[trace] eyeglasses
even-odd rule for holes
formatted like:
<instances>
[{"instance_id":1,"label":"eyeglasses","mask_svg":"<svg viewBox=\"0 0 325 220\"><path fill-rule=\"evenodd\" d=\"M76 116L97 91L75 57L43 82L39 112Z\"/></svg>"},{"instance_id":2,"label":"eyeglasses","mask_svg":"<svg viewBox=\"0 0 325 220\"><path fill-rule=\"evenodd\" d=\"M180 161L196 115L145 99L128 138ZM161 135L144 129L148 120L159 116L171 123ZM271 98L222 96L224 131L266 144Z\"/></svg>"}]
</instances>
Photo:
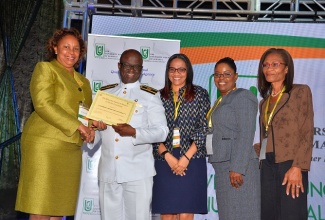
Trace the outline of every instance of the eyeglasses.
<instances>
[{"instance_id":1,"label":"eyeglasses","mask_svg":"<svg viewBox=\"0 0 325 220\"><path fill-rule=\"evenodd\" d=\"M273 68L277 68L278 67L282 64L283 65L287 65L285 63L277 62L273 62L271 63L264 63L262 64L262 68L267 68L267 69L271 67Z\"/></svg>"},{"instance_id":2,"label":"eyeglasses","mask_svg":"<svg viewBox=\"0 0 325 220\"><path fill-rule=\"evenodd\" d=\"M176 71L181 74L185 73L186 72L186 68L181 67L179 68L169 67L168 70L168 72L173 73L177 72Z\"/></svg>"},{"instance_id":3,"label":"eyeglasses","mask_svg":"<svg viewBox=\"0 0 325 220\"><path fill-rule=\"evenodd\" d=\"M214 77L217 78L221 78L222 75L224 78L229 78L233 75L232 74L231 72L225 72L224 74L214 73Z\"/></svg>"},{"instance_id":4,"label":"eyeglasses","mask_svg":"<svg viewBox=\"0 0 325 220\"><path fill-rule=\"evenodd\" d=\"M137 72L141 71L143 67L142 65L131 65L124 63L120 63L125 71L128 71L132 69Z\"/></svg>"}]
</instances>

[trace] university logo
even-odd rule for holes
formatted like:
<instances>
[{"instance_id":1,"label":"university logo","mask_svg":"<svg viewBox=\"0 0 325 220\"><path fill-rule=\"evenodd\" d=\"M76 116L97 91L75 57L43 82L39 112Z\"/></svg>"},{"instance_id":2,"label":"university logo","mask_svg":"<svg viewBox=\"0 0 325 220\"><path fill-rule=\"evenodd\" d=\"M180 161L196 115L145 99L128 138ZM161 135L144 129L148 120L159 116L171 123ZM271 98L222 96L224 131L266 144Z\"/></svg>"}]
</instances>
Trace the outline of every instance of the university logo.
<instances>
[{"instance_id":1,"label":"university logo","mask_svg":"<svg viewBox=\"0 0 325 220\"><path fill-rule=\"evenodd\" d=\"M100 90L101 86L102 88L103 81L99 80L95 80L93 81L92 82L92 86L94 94L95 93L99 90Z\"/></svg>"},{"instance_id":2,"label":"university logo","mask_svg":"<svg viewBox=\"0 0 325 220\"><path fill-rule=\"evenodd\" d=\"M86 172L88 173L93 171L94 169L95 164L93 159L88 157L86 161Z\"/></svg>"},{"instance_id":3,"label":"university logo","mask_svg":"<svg viewBox=\"0 0 325 220\"><path fill-rule=\"evenodd\" d=\"M86 213L91 213L93 210L94 199L84 198L83 205L83 212Z\"/></svg>"},{"instance_id":4,"label":"university logo","mask_svg":"<svg viewBox=\"0 0 325 220\"><path fill-rule=\"evenodd\" d=\"M150 47L141 47L140 50L143 60L149 60L150 58Z\"/></svg>"},{"instance_id":5,"label":"university logo","mask_svg":"<svg viewBox=\"0 0 325 220\"><path fill-rule=\"evenodd\" d=\"M104 55L105 49L105 44L95 44L95 57L102 57Z\"/></svg>"}]
</instances>

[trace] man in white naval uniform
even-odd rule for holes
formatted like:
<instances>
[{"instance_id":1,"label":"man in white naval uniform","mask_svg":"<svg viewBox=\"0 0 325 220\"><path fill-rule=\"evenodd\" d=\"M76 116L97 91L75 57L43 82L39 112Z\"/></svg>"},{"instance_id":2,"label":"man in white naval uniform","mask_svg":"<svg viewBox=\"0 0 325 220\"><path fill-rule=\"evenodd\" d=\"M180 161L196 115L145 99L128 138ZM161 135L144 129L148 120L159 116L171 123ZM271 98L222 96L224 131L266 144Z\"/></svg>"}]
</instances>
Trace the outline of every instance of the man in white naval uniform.
<instances>
[{"instance_id":1,"label":"man in white naval uniform","mask_svg":"<svg viewBox=\"0 0 325 220\"><path fill-rule=\"evenodd\" d=\"M167 138L168 130L164 108L160 99L160 93L156 90L147 86L141 86L139 80L142 70L143 59L140 53L135 50L132 49L122 52L118 66L122 83L109 85L101 88L103 91L137 102L133 115L129 124L120 124L111 126L107 126L107 130L96 132L96 142L101 139L101 156L98 169L99 187L99 195L102 220L147 220L151 219L151 208L153 177L156 174L154 166L154 161L151 143L162 142Z\"/></svg>"}]
</instances>

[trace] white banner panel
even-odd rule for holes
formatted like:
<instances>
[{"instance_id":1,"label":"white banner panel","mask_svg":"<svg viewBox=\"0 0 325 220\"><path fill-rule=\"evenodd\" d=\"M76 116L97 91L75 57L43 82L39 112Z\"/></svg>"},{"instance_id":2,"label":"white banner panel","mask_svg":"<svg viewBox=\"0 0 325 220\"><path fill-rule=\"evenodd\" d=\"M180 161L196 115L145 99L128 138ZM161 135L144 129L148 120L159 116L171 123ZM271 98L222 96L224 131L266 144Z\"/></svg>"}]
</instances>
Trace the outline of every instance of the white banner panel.
<instances>
[{"instance_id":1,"label":"white banner panel","mask_svg":"<svg viewBox=\"0 0 325 220\"><path fill-rule=\"evenodd\" d=\"M144 61L142 75L140 79L141 83L146 84L157 89L161 89L164 85L165 79L165 69L168 58L175 53L179 53L180 49L180 40L166 40L130 37L112 36L97 35L89 34L88 37L88 48L87 57L86 76L92 84L92 89L94 93L102 86L114 83L119 83L120 81L118 70L118 64L121 53L127 49L136 49L141 53Z\"/></svg>"},{"instance_id":2,"label":"white banner panel","mask_svg":"<svg viewBox=\"0 0 325 220\"><path fill-rule=\"evenodd\" d=\"M122 52L127 49L136 49L141 53L144 61L143 66L143 71L140 80L141 84L147 84L152 87L160 89L164 86L165 80L165 71L167 61L171 55L180 52L180 40L169 40L142 38L109 36L88 34L88 44L87 61L86 76L91 82L93 94L95 94L102 86L120 82L118 67L119 58ZM78 220L100 220L100 213L97 176L98 164L100 157L100 146L95 146L92 150L88 149L86 143L82 147L83 151L82 158L82 171L78 202L75 217Z\"/></svg>"},{"instance_id":3,"label":"white banner panel","mask_svg":"<svg viewBox=\"0 0 325 220\"><path fill-rule=\"evenodd\" d=\"M177 39L181 41L181 52L189 56L194 68L194 83L203 87L209 91L212 104L217 96L217 91L211 78L215 62L221 58L229 56L235 59L239 75L237 87L249 89L255 93L258 99L256 78L259 58L266 49L271 47L284 48L290 52L293 57L295 66L295 74L294 83L308 84L312 90L314 109L314 143L313 154L309 176L308 197L308 220L325 220L325 116L325 89L324 85L325 79L325 24L309 23L250 22L236 22L178 19L160 19L93 15L92 28L92 34L128 36L150 38ZM195 220L218 220L218 212L215 195L215 176L212 167L208 165L208 215L195 215ZM91 79L94 92L101 85L117 82L110 79L117 75L117 59L109 71L109 67L101 67L98 71L104 73L103 78L90 78L94 72L87 72L87 78ZM95 56L95 42L92 41L93 48L89 47L88 56ZM159 79L164 82L164 67L160 72L163 76ZM91 198L86 201L85 207L92 202ZM89 66L87 62L87 71Z\"/></svg>"}]
</instances>

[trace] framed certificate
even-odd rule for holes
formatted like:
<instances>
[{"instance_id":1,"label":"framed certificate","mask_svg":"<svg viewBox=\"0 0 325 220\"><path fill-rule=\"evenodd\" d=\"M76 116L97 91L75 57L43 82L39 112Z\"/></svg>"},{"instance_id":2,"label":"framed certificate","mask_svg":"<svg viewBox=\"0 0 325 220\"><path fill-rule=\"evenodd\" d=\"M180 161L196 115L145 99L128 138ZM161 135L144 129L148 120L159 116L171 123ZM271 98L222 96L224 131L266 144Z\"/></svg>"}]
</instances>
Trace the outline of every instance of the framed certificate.
<instances>
[{"instance_id":1,"label":"framed certificate","mask_svg":"<svg viewBox=\"0 0 325 220\"><path fill-rule=\"evenodd\" d=\"M136 105L135 101L122 98L115 95L104 92L99 90L96 94L92 104L86 117L95 120L101 120L107 124L112 125L124 123L129 123L133 114Z\"/></svg>"}]
</instances>

